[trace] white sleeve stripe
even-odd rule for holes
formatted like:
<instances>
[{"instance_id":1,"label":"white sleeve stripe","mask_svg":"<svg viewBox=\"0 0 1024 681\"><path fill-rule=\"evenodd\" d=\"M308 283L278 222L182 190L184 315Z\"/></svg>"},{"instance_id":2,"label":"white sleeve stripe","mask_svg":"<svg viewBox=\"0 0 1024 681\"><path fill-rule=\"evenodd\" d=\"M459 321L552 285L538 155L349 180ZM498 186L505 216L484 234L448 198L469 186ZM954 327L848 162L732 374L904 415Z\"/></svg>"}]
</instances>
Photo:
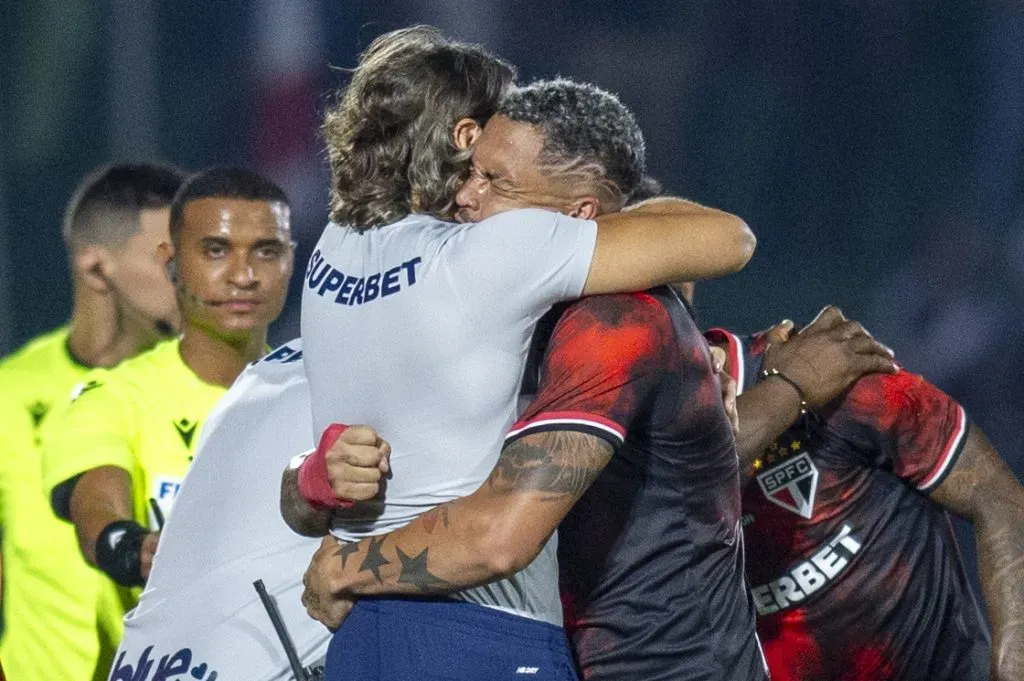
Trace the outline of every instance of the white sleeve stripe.
<instances>
[{"instance_id":1,"label":"white sleeve stripe","mask_svg":"<svg viewBox=\"0 0 1024 681\"><path fill-rule=\"evenodd\" d=\"M917 488L922 491L926 491L943 478L951 465L958 457L967 429L966 414L962 407L958 406L959 418L958 428L953 435L941 457L937 467Z\"/></svg>"},{"instance_id":2,"label":"white sleeve stripe","mask_svg":"<svg viewBox=\"0 0 1024 681\"><path fill-rule=\"evenodd\" d=\"M737 396L741 395L744 391L745 379L745 357L743 343L740 337L729 333L731 339L735 342L737 351L736 368Z\"/></svg>"},{"instance_id":3,"label":"white sleeve stripe","mask_svg":"<svg viewBox=\"0 0 1024 681\"><path fill-rule=\"evenodd\" d=\"M624 442L624 437L621 432L609 426L592 420L560 418L558 419L546 419L530 422L520 427L509 432L506 437L506 440L519 436L530 430L542 428L550 429L554 426L585 426L589 428L596 428L613 436L618 443ZM572 428L566 428L568 431Z\"/></svg>"}]
</instances>

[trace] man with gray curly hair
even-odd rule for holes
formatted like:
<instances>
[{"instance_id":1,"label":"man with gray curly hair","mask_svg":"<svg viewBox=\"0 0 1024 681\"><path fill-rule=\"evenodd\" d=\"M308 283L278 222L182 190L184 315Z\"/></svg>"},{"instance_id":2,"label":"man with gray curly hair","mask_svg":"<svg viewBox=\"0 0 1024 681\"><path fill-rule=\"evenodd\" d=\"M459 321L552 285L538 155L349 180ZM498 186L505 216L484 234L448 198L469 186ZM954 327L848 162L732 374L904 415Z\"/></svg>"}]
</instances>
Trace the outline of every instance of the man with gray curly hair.
<instances>
[{"instance_id":1,"label":"man with gray curly hair","mask_svg":"<svg viewBox=\"0 0 1024 681\"><path fill-rule=\"evenodd\" d=\"M577 660L587 681L631 678L763 681L766 670L754 630L754 610L744 582L736 445L708 347L687 308L671 288L657 287L645 293L592 296L555 310L541 322L531 348L531 361L523 385L536 391L532 402L508 431L490 476L469 495L433 508L397 530L353 544L326 539L313 559L305 580L307 609L328 626L357 638L368 629L363 607L378 608L381 595L465 594L497 580L527 576L531 588L555 588L559 577L548 559L559 524L563 586ZM508 94L475 145L470 178L456 196L460 219L468 223L512 215L529 205L591 220L618 210L642 187L645 142L634 117L615 96L593 86L558 80L537 83ZM535 640L473 678L549 678L561 665L538 654L546 644ZM362 455L352 446L327 467L335 485L362 479L346 463ZM435 605L434 622L455 626L459 604ZM460 442L452 440L448 478L462 477ZM378 596L357 602L350 618L341 624L351 598ZM463 652L432 651L455 665ZM400 475L393 461L385 495ZM416 641L421 631L409 627L402 636ZM376 431L362 426L369 442L379 442ZM390 440L393 426L373 421ZM642 204L670 210L673 202ZM451 418L438 424L451 431Z\"/></svg>"}]
</instances>

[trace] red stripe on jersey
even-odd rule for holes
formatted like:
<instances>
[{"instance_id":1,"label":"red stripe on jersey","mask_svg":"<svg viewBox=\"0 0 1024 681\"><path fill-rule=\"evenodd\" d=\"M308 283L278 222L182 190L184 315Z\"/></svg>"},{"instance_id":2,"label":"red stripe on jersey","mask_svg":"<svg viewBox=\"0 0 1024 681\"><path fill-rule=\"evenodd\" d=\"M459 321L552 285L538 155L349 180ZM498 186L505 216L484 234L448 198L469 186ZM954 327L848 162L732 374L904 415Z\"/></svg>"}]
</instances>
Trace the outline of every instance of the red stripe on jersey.
<instances>
[{"instance_id":1,"label":"red stripe on jersey","mask_svg":"<svg viewBox=\"0 0 1024 681\"><path fill-rule=\"evenodd\" d=\"M958 426L952 433L944 448L943 453L939 458L935 467L917 488L922 491L926 491L945 475L950 466L955 462L963 445L967 428L967 421L965 411L957 404Z\"/></svg>"},{"instance_id":2,"label":"red stripe on jersey","mask_svg":"<svg viewBox=\"0 0 1024 681\"><path fill-rule=\"evenodd\" d=\"M744 386L744 360L742 342L737 336L722 328L710 328L704 334L708 341L716 345L726 342L728 349L728 359L727 372L737 385L737 394L742 394Z\"/></svg>"},{"instance_id":3,"label":"red stripe on jersey","mask_svg":"<svg viewBox=\"0 0 1024 681\"><path fill-rule=\"evenodd\" d=\"M621 440L625 439L626 429L619 424L607 418L594 414L584 412L572 411L560 412L551 411L540 413L529 419L516 422L505 438L515 437L532 428L563 423L567 425L575 424L593 426L605 431L610 431Z\"/></svg>"}]
</instances>

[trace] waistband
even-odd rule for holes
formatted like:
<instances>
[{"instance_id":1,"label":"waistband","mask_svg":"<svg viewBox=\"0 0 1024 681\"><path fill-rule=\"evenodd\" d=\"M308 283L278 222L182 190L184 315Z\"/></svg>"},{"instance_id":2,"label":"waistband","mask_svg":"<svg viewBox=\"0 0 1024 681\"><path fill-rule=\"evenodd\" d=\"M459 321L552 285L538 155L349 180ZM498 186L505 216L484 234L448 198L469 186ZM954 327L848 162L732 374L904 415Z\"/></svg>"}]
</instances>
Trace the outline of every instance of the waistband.
<instances>
[{"instance_id":1,"label":"waistband","mask_svg":"<svg viewBox=\"0 0 1024 681\"><path fill-rule=\"evenodd\" d=\"M548 642L553 641L564 641L565 634L561 627L545 622L465 601L443 598L436 599L422 598L360 598L354 608L361 608L375 612L383 616L391 616L436 625L439 621L457 623L472 627L493 631L528 640Z\"/></svg>"}]
</instances>

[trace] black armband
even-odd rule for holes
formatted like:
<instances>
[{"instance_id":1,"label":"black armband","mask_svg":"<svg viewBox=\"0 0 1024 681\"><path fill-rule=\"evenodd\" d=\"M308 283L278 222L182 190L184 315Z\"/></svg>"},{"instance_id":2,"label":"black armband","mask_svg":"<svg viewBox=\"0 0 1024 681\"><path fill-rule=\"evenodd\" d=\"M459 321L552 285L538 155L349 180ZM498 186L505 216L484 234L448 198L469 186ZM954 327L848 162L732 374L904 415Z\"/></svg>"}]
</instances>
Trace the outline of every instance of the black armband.
<instances>
[{"instance_id":1,"label":"black armband","mask_svg":"<svg viewBox=\"0 0 1024 681\"><path fill-rule=\"evenodd\" d=\"M132 520L121 520L110 523L100 533L97 539L95 549L97 566L117 583L127 587L144 586L145 582L141 574L141 549L143 541L148 532L144 527Z\"/></svg>"},{"instance_id":2,"label":"black armband","mask_svg":"<svg viewBox=\"0 0 1024 681\"><path fill-rule=\"evenodd\" d=\"M82 473L72 477L57 485L51 492L51 506L55 514L60 518L71 522L70 511L71 498L75 487L84 474Z\"/></svg>"}]
</instances>

